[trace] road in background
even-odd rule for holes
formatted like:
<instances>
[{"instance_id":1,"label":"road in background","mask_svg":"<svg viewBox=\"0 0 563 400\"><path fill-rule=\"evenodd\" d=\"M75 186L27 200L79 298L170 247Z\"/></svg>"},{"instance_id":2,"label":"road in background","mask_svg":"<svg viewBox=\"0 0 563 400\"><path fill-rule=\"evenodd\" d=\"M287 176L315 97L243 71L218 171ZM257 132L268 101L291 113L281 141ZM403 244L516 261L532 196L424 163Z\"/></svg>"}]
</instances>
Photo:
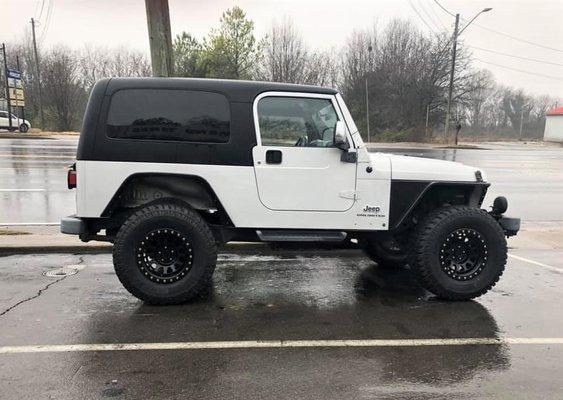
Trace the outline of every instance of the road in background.
<instances>
[{"instance_id":1,"label":"road in background","mask_svg":"<svg viewBox=\"0 0 563 400\"><path fill-rule=\"evenodd\" d=\"M491 185L485 201L487 207L497 195L506 195L509 200L509 214L521 217L526 223L544 221L563 221L563 148L507 144L494 146L487 150L473 149L415 149L391 148L371 149L372 152L378 151L462 162L483 169L486 173ZM77 139L0 139L0 224L57 223L61 217L75 213L75 192L66 188L66 166L74 162Z\"/></svg>"},{"instance_id":2,"label":"road in background","mask_svg":"<svg viewBox=\"0 0 563 400\"><path fill-rule=\"evenodd\" d=\"M75 192L67 189L66 176L66 167L74 162L76 154L77 139L1 139L0 144L0 211L0 224L58 223L61 217L75 213Z\"/></svg>"}]
</instances>

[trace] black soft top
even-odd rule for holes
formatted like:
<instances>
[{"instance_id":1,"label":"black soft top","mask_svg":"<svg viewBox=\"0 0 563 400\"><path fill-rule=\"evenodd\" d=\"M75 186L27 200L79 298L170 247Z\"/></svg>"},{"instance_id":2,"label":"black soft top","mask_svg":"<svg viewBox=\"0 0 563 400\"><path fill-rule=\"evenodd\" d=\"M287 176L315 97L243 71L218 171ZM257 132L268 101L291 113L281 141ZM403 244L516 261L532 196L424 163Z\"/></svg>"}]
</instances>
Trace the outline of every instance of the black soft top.
<instances>
[{"instance_id":1,"label":"black soft top","mask_svg":"<svg viewBox=\"0 0 563 400\"><path fill-rule=\"evenodd\" d=\"M337 90L316 86L269 82L236 80L196 78L162 78L148 77L146 78L111 78L108 83L107 88L107 93L112 93L118 90L128 88L174 89L193 90L210 91L224 94L232 102L253 102L256 96L261 93L271 91L294 92L329 94L336 94Z\"/></svg>"}]
</instances>

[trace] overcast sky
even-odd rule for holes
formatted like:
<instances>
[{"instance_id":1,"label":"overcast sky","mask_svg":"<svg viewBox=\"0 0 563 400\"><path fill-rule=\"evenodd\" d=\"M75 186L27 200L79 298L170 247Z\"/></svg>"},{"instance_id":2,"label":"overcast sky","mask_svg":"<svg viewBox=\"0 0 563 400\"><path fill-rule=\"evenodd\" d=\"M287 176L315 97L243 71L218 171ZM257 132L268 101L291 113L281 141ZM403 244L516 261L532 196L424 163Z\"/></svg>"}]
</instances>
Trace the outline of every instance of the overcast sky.
<instances>
[{"instance_id":1,"label":"overcast sky","mask_svg":"<svg viewBox=\"0 0 563 400\"><path fill-rule=\"evenodd\" d=\"M473 49L476 65L490 69L499 82L524 89L532 94L546 94L563 99L563 0L438 0L449 12L459 12L466 20L485 7L492 7L493 11L481 15L475 23L482 26L536 44L532 45L473 25L463 32L462 39ZM213 27L217 26L222 12L233 5L239 5L255 23L258 38L266 33L274 20L287 16L291 18L310 46L316 49L339 48L354 30L366 28L375 23L382 27L393 18L411 19L422 30L428 32L444 29L453 30L453 19L432 0L238 0L169 0L173 35L185 30L201 38ZM47 47L63 44L79 49L86 45L115 46L126 45L149 53L144 0L0 0L0 10L3 16L0 26L0 41L15 42L29 32L29 21L32 16L40 21L38 32L42 45ZM545 63L519 59L481 50L485 49L517 56L540 60ZM530 72L526 73L515 71L504 67Z\"/></svg>"}]
</instances>

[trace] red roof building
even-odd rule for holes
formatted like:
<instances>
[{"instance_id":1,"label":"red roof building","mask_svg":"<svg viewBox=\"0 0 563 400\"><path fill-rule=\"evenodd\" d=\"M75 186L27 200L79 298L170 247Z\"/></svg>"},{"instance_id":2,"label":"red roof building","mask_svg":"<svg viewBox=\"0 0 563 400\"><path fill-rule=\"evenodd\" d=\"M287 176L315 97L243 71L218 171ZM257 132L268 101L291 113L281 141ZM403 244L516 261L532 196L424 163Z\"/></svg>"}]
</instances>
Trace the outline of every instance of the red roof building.
<instances>
[{"instance_id":1,"label":"red roof building","mask_svg":"<svg viewBox=\"0 0 563 400\"><path fill-rule=\"evenodd\" d=\"M544 141L559 142L563 142L563 107L558 107L547 111L546 116L546 121L544 133Z\"/></svg>"},{"instance_id":2,"label":"red roof building","mask_svg":"<svg viewBox=\"0 0 563 400\"><path fill-rule=\"evenodd\" d=\"M563 116L563 107L558 107L547 111L546 116L554 116L558 115Z\"/></svg>"}]
</instances>

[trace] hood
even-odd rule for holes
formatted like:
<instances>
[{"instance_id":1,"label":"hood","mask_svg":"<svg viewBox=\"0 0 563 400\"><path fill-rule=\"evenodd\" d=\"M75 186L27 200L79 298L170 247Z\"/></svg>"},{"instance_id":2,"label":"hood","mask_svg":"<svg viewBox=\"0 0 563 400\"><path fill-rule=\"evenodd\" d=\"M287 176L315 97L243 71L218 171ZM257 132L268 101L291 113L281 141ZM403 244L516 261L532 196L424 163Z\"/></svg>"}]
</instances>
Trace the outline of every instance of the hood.
<instances>
[{"instance_id":1,"label":"hood","mask_svg":"<svg viewBox=\"0 0 563 400\"><path fill-rule=\"evenodd\" d=\"M476 172L480 170L483 181L487 179L484 174L479 168L465 165L457 162L446 161L426 158L394 155L389 155L391 163L391 178L403 180L421 180L426 181L477 182Z\"/></svg>"}]
</instances>

